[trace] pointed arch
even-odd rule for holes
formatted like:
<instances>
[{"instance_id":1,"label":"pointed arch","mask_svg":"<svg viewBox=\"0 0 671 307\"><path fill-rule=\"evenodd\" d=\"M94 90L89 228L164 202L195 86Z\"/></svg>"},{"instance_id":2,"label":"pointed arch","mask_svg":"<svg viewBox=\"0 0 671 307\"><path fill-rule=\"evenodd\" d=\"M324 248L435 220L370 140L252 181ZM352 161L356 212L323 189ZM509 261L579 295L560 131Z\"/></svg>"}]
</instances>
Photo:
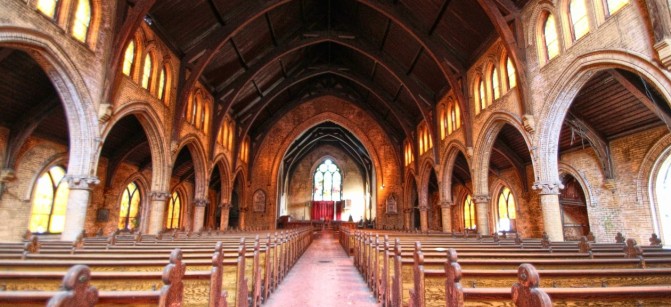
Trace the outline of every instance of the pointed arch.
<instances>
[{"instance_id":1,"label":"pointed arch","mask_svg":"<svg viewBox=\"0 0 671 307\"><path fill-rule=\"evenodd\" d=\"M441 190L443 194L441 196L443 200L454 201L452 198L452 177L457 157L461 153L465 157L468 164L469 173L471 170L471 160L467 154L467 150L464 144L458 141L450 141L443 152L441 160L443 164L441 168L442 174L440 174L441 182ZM473 178L472 173L470 178Z\"/></svg>"},{"instance_id":2,"label":"pointed arch","mask_svg":"<svg viewBox=\"0 0 671 307\"><path fill-rule=\"evenodd\" d=\"M208 173L207 160L204 148L198 137L194 135L190 134L182 138L182 139L172 157L171 161L171 165L174 165L176 159L180 151L186 147L188 150L193 160L195 179L194 198L201 198L205 199L207 188L207 179Z\"/></svg>"}]
</instances>

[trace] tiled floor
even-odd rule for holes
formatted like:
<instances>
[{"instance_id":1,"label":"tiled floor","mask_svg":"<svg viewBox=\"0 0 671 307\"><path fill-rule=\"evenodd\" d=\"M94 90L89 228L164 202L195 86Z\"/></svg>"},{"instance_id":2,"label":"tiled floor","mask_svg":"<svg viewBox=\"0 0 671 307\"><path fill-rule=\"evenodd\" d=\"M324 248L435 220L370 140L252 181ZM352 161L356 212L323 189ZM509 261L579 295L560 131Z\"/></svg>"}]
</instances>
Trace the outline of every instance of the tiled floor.
<instances>
[{"instance_id":1,"label":"tiled floor","mask_svg":"<svg viewBox=\"0 0 671 307\"><path fill-rule=\"evenodd\" d=\"M327 231L318 236L281 283L277 290L271 295L268 301L264 306L356 306L379 306L360 274L354 266L352 258L347 255L332 232Z\"/></svg>"}]
</instances>

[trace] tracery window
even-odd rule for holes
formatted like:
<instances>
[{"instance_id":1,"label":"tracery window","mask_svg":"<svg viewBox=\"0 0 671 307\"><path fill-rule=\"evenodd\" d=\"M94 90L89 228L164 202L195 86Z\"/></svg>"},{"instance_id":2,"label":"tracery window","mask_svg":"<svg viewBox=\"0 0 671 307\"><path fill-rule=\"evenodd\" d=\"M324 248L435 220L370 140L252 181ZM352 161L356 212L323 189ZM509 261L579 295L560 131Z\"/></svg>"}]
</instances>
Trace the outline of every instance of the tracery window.
<instances>
[{"instance_id":1,"label":"tracery window","mask_svg":"<svg viewBox=\"0 0 671 307\"><path fill-rule=\"evenodd\" d=\"M623 7L629 3L629 0L607 0L605 1L606 9L608 10L606 10L609 16L614 14L618 11Z\"/></svg>"},{"instance_id":2,"label":"tracery window","mask_svg":"<svg viewBox=\"0 0 671 307\"><path fill-rule=\"evenodd\" d=\"M65 169L61 166L53 166L39 177L33 190L31 218L29 225L29 231L36 233L60 233L64 230L65 222L65 216L69 192L69 188L65 178Z\"/></svg>"},{"instance_id":3,"label":"tracery window","mask_svg":"<svg viewBox=\"0 0 671 307\"><path fill-rule=\"evenodd\" d=\"M341 201L342 179L341 173L337 165L333 163L330 159L326 159L323 163L319 165L315 171L313 178L314 186L313 200L318 201Z\"/></svg>"},{"instance_id":4,"label":"tracery window","mask_svg":"<svg viewBox=\"0 0 671 307\"><path fill-rule=\"evenodd\" d=\"M543 28L543 38L545 49L546 60L550 60L556 57L559 53L559 44L557 31L555 17L551 14L547 14L545 22Z\"/></svg>"},{"instance_id":5,"label":"tracery window","mask_svg":"<svg viewBox=\"0 0 671 307\"><path fill-rule=\"evenodd\" d=\"M445 109L445 106L443 106L443 107L440 114L440 130L441 140L445 138L447 133L446 133L448 129L449 124L448 123L448 118L447 113Z\"/></svg>"},{"instance_id":6,"label":"tracery window","mask_svg":"<svg viewBox=\"0 0 671 307\"><path fill-rule=\"evenodd\" d=\"M54 19L56 16L58 5L58 0L38 0L36 4L36 6L37 10L48 17Z\"/></svg>"},{"instance_id":7,"label":"tracery window","mask_svg":"<svg viewBox=\"0 0 671 307\"><path fill-rule=\"evenodd\" d=\"M571 27L573 38L573 40L577 40L581 38L588 33L590 29L589 24L588 18L588 14L585 0L572 0L569 4L569 15L571 22Z\"/></svg>"},{"instance_id":8,"label":"tracery window","mask_svg":"<svg viewBox=\"0 0 671 307\"><path fill-rule=\"evenodd\" d=\"M87 37L91 18L91 8L89 0L79 0L77 2L71 29L72 35L74 38L82 42L86 42Z\"/></svg>"},{"instance_id":9,"label":"tracery window","mask_svg":"<svg viewBox=\"0 0 671 307\"><path fill-rule=\"evenodd\" d=\"M410 163L414 162L414 154L412 150L412 146L410 142L406 142L405 149L405 164L406 166L412 164Z\"/></svg>"},{"instance_id":10,"label":"tracery window","mask_svg":"<svg viewBox=\"0 0 671 307\"><path fill-rule=\"evenodd\" d=\"M460 128L461 124L460 111L459 105L458 104L453 102L452 106L450 110L450 133L454 132L455 131Z\"/></svg>"},{"instance_id":11,"label":"tracery window","mask_svg":"<svg viewBox=\"0 0 671 307\"><path fill-rule=\"evenodd\" d=\"M119 218L118 229L122 229L133 230L137 228L139 224L139 217L138 219L139 208L141 201L141 195L139 191L138 186L135 182L131 182L124 190L121 197Z\"/></svg>"},{"instance_id":12,"label":"tracery window","mask_svg":"<svg viewBox=\"0 0 671 307\"><path fill-rule=\"evenodd\" d=\"M141 81L141 86L146 89L149 89L152 71L153 62L150 53L146 53L145 57L142 76Z\"/></svg>"},{"instance_id":13,"label":"tracery window","mask_svg":"<svg viewBox=\"0 0 671 307\"><path fill-rule=\"evenodd\" d=\"M514 230L514 223L513 223L516 218L516 207L515 200L510 189L508 187L504 187L499 194L497 210L498 208L498 229L506 231Z\"/></svg>"},{"instance_id":14,"label":"tracery window","mask_svg":"<svg viewBox=\"0 0 671 307\"><path fill-rule=\"evenodd\" d=\"M464 225L465 229L475 229L476 227L475 210L475 206L472 200L472 198L470 194L468 194L464 202Z\"/></svg>"},{"instance_id":15,"label":"tracery window","mask_svg":"<svg viewBox=\"0 0 671 307\"><path fill-rule=\"evenodd\" d=\"M507 78L508 84L508 89L510 89L514 88L517 84L516 70L510 57L508 57L506 61Z\"/></svg>"},{"instance_id":16,"label":"tracery window","mask_svg":"<svg viewBox=\"0 0 671 307\"><path fill-rule=\"evenodd\" d=\"M178 191L173 192L169 201L167 213L166 228L171 229L180 228L181 208L181 198Z\"/></svg>"},{"instance_id":17,"label":"tracery window","mask_svg":"<svg viewBox=\"0 0 671 307\"><path fill-rule=\"evenodd\" d=\"M135 41L131 40L129 44L126 49L124 56L123 69L123 73L128 76L131 76L135 59Z\"/></svg>"},{"instance_id":18,"label":"tracery window","mask_svg":"<svg viewBox=\"0 0 671 307\"><path fill-rule=\"evenodd\" d=\"M485 93L485 87L484 80L480 80L478 86L478 98L480 105L480 110L484 110L485 109L487 105Z\"/></svg>"},{"instance_id":19,"label":"tracery window","mask_svg":"<svg viewBox=\"0 0 671 307\"><path fill-rule=\"evenodd\" d=\"M492 86L492 95L493 99L491 100L495 100L500 98L500 87L499 80L498 71L496 67L495 66L492 70L491 78Z\"/></svg>"}]
</instances>

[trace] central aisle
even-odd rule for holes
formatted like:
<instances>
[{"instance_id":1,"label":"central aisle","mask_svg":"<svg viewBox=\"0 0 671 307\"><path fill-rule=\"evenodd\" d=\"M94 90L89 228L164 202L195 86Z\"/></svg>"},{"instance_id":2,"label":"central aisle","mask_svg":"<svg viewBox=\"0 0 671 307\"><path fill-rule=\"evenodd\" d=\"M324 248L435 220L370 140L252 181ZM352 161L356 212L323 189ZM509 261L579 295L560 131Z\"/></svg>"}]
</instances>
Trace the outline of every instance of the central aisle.
<instances>
[{"instance_id":1,"label":"central aisle","mask_svg":"<svg viewBox=\"0 0 671 307\"><path fill-rule=\"evenodd\" d=\"M326 231L317 237L291 270L275 292L271 294L268 302L263 306L378 306L377 301L354 265L351 258L347 255L335 237L332 231Z\"/></svg>"}]
</instances>

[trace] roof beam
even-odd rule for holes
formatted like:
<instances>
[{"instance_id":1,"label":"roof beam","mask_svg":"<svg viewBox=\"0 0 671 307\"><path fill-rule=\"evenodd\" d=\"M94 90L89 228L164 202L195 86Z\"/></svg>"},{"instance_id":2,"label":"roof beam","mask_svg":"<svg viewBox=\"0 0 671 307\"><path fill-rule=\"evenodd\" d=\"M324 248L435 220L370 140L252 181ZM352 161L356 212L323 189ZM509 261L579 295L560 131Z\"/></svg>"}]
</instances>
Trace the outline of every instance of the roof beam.
<instances>
[{"instance_id":1,"label":"roof beam","mask_svg":"<svg viewBox=\"0 0 671 307\"><path fill-rule=\"evenodd\" d=\"M633 95L646 107L652 112L658 116L665 124L667 128L671 130L671 117L634 84L630 81L623 75L619 72L613 69L608 70L608 72L619 83Z\"/></svg>"},{"instance_id":2,"label":"roof beam","mask_svg":"<svg viewBox=\"0 0 671 307\"><path fill-rule=\"evenodd\" d=\"M523 188L524 193L529 191L527 176L524 162L516 152L509 147L501 140L497 140L494 144L492 149L502 155L515 168L520 178Z\"/></svg>"},{"instance_id":3,"label":"roof beam","mask_svg":"<svg viewBox=\"0 0 671 307\"><path fill-rule=\"evenodd\" d=\"M439 10L437 15L432 24L428 32L428 35L431 36L439 24L443 17L445 12L451 1L452 0L444 0Z\"/></svg>"},{"instance_id":4,"label":"roof beam","mask_svg":"<svg viewBox=\"0 0 671 307\"><path fill-rule=\"evenodd\" d=\"M596 129L572 113L568 112L564 121L572 130L572 133L577 133L581 138L586 139L594 150L600 163L606 179L614 179L614 172L611 154L610 152L609 143L605 137Z\"/></svg>"}]
</instances>

